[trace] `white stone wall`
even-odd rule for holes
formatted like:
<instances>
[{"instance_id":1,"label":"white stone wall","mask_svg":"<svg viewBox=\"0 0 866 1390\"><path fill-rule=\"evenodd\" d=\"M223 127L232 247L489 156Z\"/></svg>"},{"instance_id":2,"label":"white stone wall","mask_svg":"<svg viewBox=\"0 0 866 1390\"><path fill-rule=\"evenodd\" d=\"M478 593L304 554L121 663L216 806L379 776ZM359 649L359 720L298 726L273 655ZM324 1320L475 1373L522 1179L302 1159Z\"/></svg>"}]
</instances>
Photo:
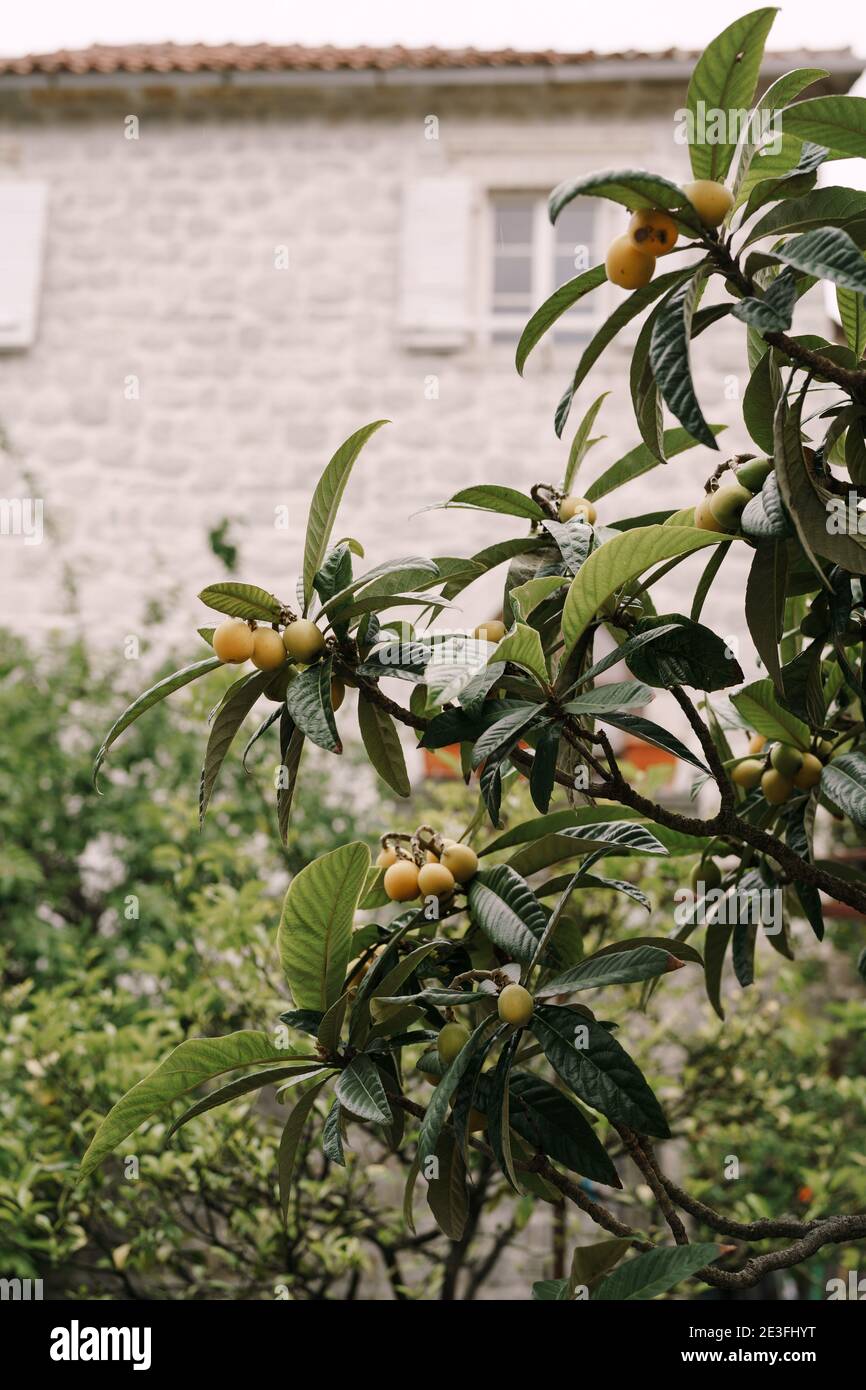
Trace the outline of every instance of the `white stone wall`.
<instances>
[{"instance_id":1,"label":"white stone wall","mask_svg":"<svg viewBox=\"0 0 866 1390\"><path fill-rule=\"evenodd\" d=\"M166 93L0 98L0 177L46 180L51 194L37 339L28 350L0 355L0 418L6 439L0 495L44 497L46 537L38 547L0 538L3 621L40 634L70 617L65 577L73 576L81 619L109 647L140 631L147 600L164 603L166 633L181 648L206 616L194 596L207 581L224 576L206 544L206 529L227 515L243 555L239 576L291 597L312 483L336 445L363 422L386 415L394 422L368 444L349 487L337 531L363 540L370 563L406 553L465 553L519 530L520 523L470 512L417 512L473 480L521 486L561 477L569 441L556 441L551 415L577 353L539 348L522 382L508 350L474 344L448 354L408 352L397 331L401 193L406 179L457 171L485 186L543 186L592 167L645 163L684 178L686 153L674 143L670 115L682 93L651 88L529 88L344 90L173 97ZM627 392L630 331L606 352L575 405L574 423L600 390L612 391L597 425L608 436L584 465L588 480L638 441ZM737 403L728 398L748 380L740 325L725 322L695 344L696 380L707 419L736 423ZM602 507L635 513L690 503L717 459L697 448L641 479ZM737 631L741 567L730 558L705 612L721 632ZM467 594L459 620L473 624L498 608L499 574ZM701 559L683 565L659 593L666 607L688 610L687 577L700 569ZM825 329L820 299L813 294L799 308L803 330ZM737 425L724 436L731 452L751 446ZM124 139L124 115L139 115L139 140ZM424 139L424 116L439 116L439 141ZM290 508L291 530L275 529L275 507ZM275 269L275 249L288 246L289 269ZM612 234L626 217L606 204ZM424 392L430 374L439 377L438 400ZM138 379L140 398L128 399L130 377Z\"/></svg>"}]
</instances>

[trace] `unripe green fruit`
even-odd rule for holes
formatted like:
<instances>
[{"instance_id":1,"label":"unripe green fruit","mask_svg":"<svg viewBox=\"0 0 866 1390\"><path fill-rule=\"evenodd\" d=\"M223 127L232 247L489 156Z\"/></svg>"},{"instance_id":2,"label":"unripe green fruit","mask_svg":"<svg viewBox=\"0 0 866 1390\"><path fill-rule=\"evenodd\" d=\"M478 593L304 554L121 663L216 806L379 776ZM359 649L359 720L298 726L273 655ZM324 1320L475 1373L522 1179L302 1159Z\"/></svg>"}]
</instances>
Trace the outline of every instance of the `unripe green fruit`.
<instances>
[{"instance_id":1,"label":"unripe green fruit","mask_svg":"<svg viewBox=\"0 0 866 1390\"><path fill-rule=\"evenodd\" d=\"M228 664L241 664L253 656L254 644L254 634L246 622L239 618L231 618L218 625L213 634L212 643L214 652L221 661Z\"/></svg>"},{"instance_id":2,"label":"unripe green fruit","mask_svg":"<svg viewBox=\"0 0 866 1390\"><path fill-rule=\"evenodd\" d=\"M439 1055L443 1062L449 1065L453 1062L470 1038L470 1031L465 1025L454 1022L445 1024L438 1034L437 1045Z\"/></svg>"},{"instance_id":3,"label":"unripe green fruit","mask_svg":"<svg viewBox=\"0 0 866 1390\"><path fill-rule=\"evenodd\" d=\"M506 986L498 996L498 1013L501 1021L521 1027L528 1023L532 1015L534 1004L533 996L521 985L514 983Z\"/></svg>"},{"instance_id":4,"label":"unripe green fruit","mask_svg":"<svg viewBox=\"0 0 866 1390\"><path fill-rule=\"evenodd\" d=\"M785 779L792 781L803 766L803 754L797 749L788 744L778 743L772 749L770 759L772 767Z\"/></svg>"},{"instance_id":5,"label":"unripe green fruit","mask_svg":"<svg viewBox=\"0 0 866 1390\"><path fill-rule=\"evenodd\" d=\"M325 648L325 639L320 629L311 620L300 618L288 625L283 634L283 640L287 653L293 660L306 664L315 660Z\"/></svg>"},{"instance_id":6,"label":"unripe green fruit","mask_svg":"<svg viewBox=\"0 0 866 1390\"><path fill-rule=\"evenodd\" d=\"M822 764L818 757L811 753L805 753L803 757L802 766L793 779L795 788L802 791L810 790L819 783L822 771Z\"/></svg>"},{"instance_id":7,"label":"unripe green fruit","mask_svg":"<svg viewBox=\"0 0 866 1390\"><path fill-rule=\"evenodd\" d=\"M731 779L734 784L746 790L753 790L760 784L764 769L763 765L758 759L750 758L743 761L731 770Z\"/></svg>"},{"instance_id":8,"label":"unripe green fruit","mask_svg":"<svg viewBox=\"0 0 866 1390\"><path fill-rule=\"evenodd\" d=\"M724 532L731 533L739 529L740 519L743 510L752 497L748 489L736 482L731 482L720 487L709 499L711 513Z\"/></svg>"},{"instance_id":9,"label":"unripe green fruit","mask_svg":"<svg viewBox=\"0 0 866 1390\"><path fill-rule=\"evenodd\" d=\"M760 492L766 479L774 469L774 461L770 459L759 459L746 462L735 470L735 476L738 483L754 495Z\"/></svg>"},{"instance_id":10,"label":"unripe green fruit","mask_svg":"<svg viewBox=\"0 0 866 1390\"><path fill-rule=\"evenodd\" d=\"M704 495L696 505L694 515L694 524L696 528L718 533L725 533L725 528L720 525L712 512L710 495Z\"/></svg>"},{"instance_id":11,"label":"unripe green fruit","mask_svg":"<svg viewBox=\"0 0 866 1390\"><path fill-rule=\"evenodd\" d=\"M253 635L253 644L252 661L254 666L263 671L275 670L286 662L287 656L282 638L278 632L271 628L257 628Z\"/></svg>"},{"instance_id":12,"label":"unripe green fruit","mask_svg":"<svg viewBox=\"0 0 866 1390\"><path fill-rule=\"evenodd\" d=\"M441 862L452 874L457 883L463 884L467 882L478 872L478 858L475 852L469 846L456 843L446 843L441 856Z\"/></svg>"},{"instance_id":13,"label":"unripe green fruit","mask_svg":"<svg viewBox=\"0 0 866 1390\"><path fill-rule=\"evenodd\" d=\"M769 804L775 806L782 805L789 797L793 789L793 782L785 777L776 770L771 768L764 772L761 782L762 793Z\"/></svg>"},{"instance_id":14,"label":"unripe green fruit","mask_svg":"<svg viewBox=\"0 0 866 1390\"><path fill-rule=\"evenodd\" d=\"M698 891L698 886L702 883L705 893L714 890L721 886L722 878L721 870L712 858L705 861L699 861L692 869L690 875L690 885L693 892Z\"/></svg>"}]
</instances>

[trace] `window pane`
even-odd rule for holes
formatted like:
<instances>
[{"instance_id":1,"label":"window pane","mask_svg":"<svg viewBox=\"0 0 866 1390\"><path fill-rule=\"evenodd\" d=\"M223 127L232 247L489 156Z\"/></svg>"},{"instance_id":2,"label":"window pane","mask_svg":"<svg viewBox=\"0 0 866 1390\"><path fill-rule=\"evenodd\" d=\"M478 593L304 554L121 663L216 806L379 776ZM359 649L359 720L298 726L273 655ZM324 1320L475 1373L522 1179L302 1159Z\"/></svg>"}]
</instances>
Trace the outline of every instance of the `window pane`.
<instances>
[{"instance_id":1,"label":"window pane","mask_svg":"<svg viewBox=\"0 0 866 1390\"><path fill-rule=\"evenodd\" d=\"M577 199L562 212L557 220L555 231L554 262L553 272L555 285L559 285L590 267L596 259L596 249L594 245L594 210L590 199Z\"/></svg>"},{"instance_id":2,"label":"window pane","mask_svg":"<svg viewBox=\"0 0 866 1390\"><path fill-rule=\"evenodd\" d=\"M494 203L495 242L496 248L520 246L527 249L531 246L533 225L533 201L529 198L495 198Z\"/></svg>"},{"instance_id":3,"label":"window pane","mask_svg":"<svg viewBox=\"0 0 866 1390\"><path fill-rule=\"evenodd\" d=\"M531 260L529 254L516 256L510 255L496 255L494 269L494 292L498 300L501 295L519 295L528 296L531 291Z\"/></svg>"}]
</instances>

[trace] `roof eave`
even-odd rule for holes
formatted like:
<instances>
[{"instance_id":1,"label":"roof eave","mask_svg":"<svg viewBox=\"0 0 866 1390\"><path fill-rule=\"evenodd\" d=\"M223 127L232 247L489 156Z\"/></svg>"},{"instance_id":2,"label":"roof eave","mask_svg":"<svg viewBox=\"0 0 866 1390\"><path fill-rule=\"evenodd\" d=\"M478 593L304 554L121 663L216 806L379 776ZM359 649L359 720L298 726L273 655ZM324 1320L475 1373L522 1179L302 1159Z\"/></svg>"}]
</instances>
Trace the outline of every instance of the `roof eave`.
<instances>
[{"instance_id":1,"label":"roof eave","mask_svg":"<svg viewBox=\"0 0 866 1390\"><path fill-rule=\"evenodd\" d=\"M357 86L361 87L531 85L577 85L624 82L685 82L691 74L693 63L687 59L600 59L578 64L472 67L311 70L228 70L116 72L1 74L0 91L27 89L57 90L130 89L160 86L193 87L308 87ZM864 63L853 55L814 55L831 77L855 79L863 70ZM764 62L763 74L772 79L789 70L792 62L773 57Z\"/></svg>"}]
</instances>

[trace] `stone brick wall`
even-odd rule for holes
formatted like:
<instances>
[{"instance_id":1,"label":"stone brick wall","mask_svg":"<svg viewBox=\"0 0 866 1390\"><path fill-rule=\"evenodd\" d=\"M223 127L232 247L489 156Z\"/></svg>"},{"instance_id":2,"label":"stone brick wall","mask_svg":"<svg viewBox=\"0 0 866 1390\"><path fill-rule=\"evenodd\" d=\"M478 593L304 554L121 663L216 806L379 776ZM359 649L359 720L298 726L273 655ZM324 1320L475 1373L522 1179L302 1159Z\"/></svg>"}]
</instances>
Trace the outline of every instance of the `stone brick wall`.
<instances>
[{"instance_id":1,"label":"stone brick wall","mask_svg":"<svg viewBox=\"0 0 866 1390\"><path fill-rule=\"evenodd\" d=\"M401 196L407 179L457 170L485 186L547 186L579 170L633 162L684 177L687 155L674 143L671 116L683 93L657 85L368 89L334 84L327 89L151 90L4 94L0 99L0 178L45 180L51 193L38 336L30 349L0 355L0 418L5 438L0 495L43 497L46 533L42 546L0 539L4 621L41 634L68 617L71 603L108 646L140 631L147 601L164 605L166 630L180 647L204 616L194 594L221 571L206 542L207 528L227 516L241 551L239 575L291 596L312 482L336 445L360 424L385 415L394 422L368 445L347 493L337 532L362 538L371 564L398 553L465 553L516 530L508 520L466 512L419 511L472 479L527 486L561 477L569 443L555 440L551 415L577 351L540 348L521 382L508 349L471 340L459 351L438 354L406 350L398 331ZM748 381L742 330L722 323L695 345L696 381L708 419L735 424L725 437L730 451L748 448L734 398ZM607 437L584 465L589 479L637 441L627 388L628 350L636 335L626 332L604 357L576 403L575 421L600 390L611 392L598 424ZM634 513L691 502L716 459L697 448L635 483L610 503ZM731 556L706 612L720 632L736 632L740 561ZM499 575L468 593L458 620L473 624L498 608ZM659 594L666 607L686 609L685 586L701 559L679 568ZM826 329L820 297L811 293L799 310L802 331ZM439 140L425 139L425 116L439 119ZM138 140L124 138L129 114L138 116ZM289 509L289 531L274 526L278 507ZM288 269L277 268L281 247L287 248ZM438 377L438 397L430 399L429 377Z\"/></svg>"}]
</instances>

